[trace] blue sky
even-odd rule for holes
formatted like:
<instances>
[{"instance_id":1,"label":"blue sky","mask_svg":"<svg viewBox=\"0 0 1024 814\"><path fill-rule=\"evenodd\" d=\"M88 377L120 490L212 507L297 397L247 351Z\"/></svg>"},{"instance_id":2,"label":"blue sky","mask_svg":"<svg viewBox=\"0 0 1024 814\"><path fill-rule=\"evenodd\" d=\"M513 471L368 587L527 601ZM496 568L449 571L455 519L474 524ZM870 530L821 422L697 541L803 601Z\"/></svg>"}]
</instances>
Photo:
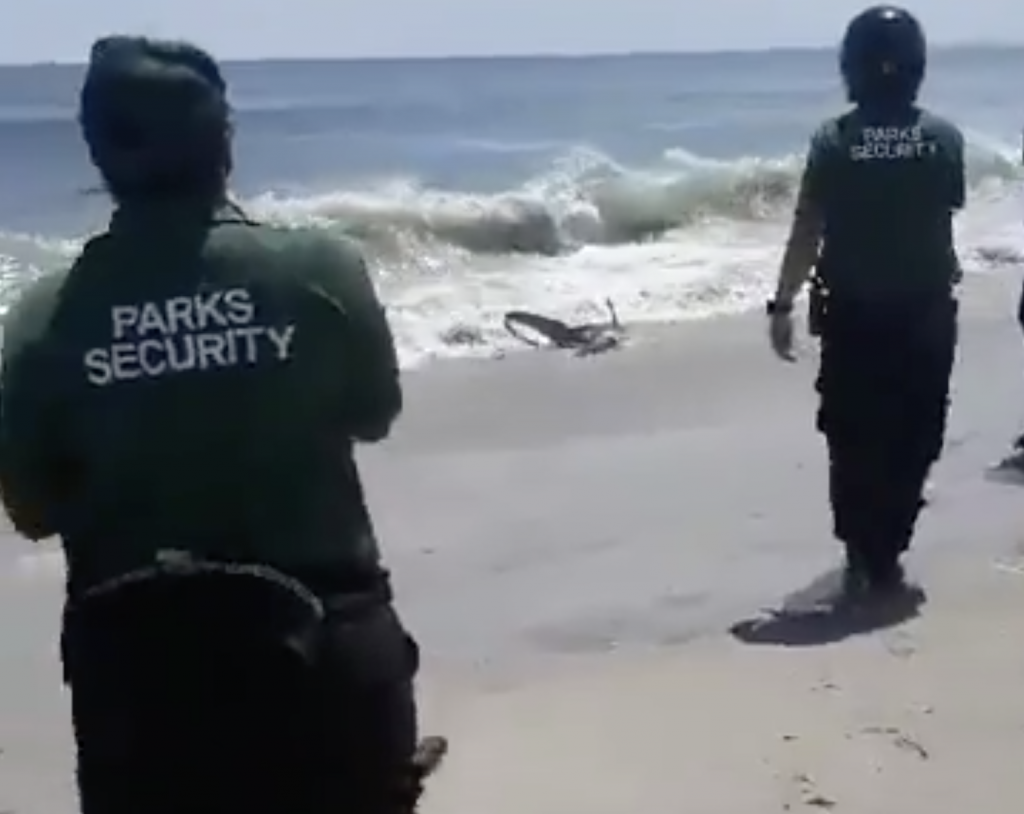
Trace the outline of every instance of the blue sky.
<instances>
[{"instance_id":1,"label":"blue sky","mask_svg":"<svg viewBox=\"0 0 1024 814\"><path fill-rule=\"evenodd\" d=\"M834 44L847 18L865 4L841 0L37 0L18 6L17 13L0 28L0 62L82 61L94 36L115 31L192 38L225 58L294 57L346 57L557 52L572 53L642 50L710 50ZM993 40L1024 43L1023 0L922 0L909 5L924 21L934 42Z\"/></svg>"}]
</instances>

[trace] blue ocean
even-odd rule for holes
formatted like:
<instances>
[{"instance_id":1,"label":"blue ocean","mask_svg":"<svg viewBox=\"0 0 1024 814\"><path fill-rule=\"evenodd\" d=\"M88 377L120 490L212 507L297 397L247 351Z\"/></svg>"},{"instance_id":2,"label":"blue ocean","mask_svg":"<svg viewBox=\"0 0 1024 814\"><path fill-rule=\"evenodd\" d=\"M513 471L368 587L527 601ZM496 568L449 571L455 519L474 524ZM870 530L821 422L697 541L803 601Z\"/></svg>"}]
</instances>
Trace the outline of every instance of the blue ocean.
<instances>
[{"instance_id":1,"label":"blue ocean","mask_svg":"<svg viewBox=\"0 0 1024 814\"><path fill-rule=\"evenodd\" d=\"M512 341L500 327L504 311L523 307L568 318L593 316L608 297L627 321L672 321L749 308L771 289L807 139L818 120L843 108L843 96L832 51L606 57L242 63L227 66L238 128L236 194L258 217L353 235L369 256L408 365L448 356L493 355ZM74 116L82 68L67 66L0 67L0 304L41 271L67 263L86 236L102 227L110 210L79 138ZM1020 136L1024 116L1018 80L1024 73L1024 49L962 49L935 52L923 101L962 126L969 138L970 205L958 226L967 273L983 273L1022 259L1024 228L1019 224Z\"/></svg>"}]
</instances>

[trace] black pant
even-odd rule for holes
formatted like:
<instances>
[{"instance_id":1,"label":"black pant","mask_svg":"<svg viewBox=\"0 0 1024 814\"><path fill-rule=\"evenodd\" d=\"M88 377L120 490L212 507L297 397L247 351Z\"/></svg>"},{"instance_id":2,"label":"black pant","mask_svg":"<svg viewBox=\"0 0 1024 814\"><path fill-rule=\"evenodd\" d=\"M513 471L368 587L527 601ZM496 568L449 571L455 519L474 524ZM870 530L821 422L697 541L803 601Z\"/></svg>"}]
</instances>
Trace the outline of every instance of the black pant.
<instances>
[{"instance_id":1,"label":"black pant","mask_svg":"<svg viewBox=\"0 0 1024 814\"><path fill-rule=\"evenodd\" d=\"M827 439L830 462L830 492L835 535L868 569L883 571L894 566L903 552L909 547L923 502L923 490L931 467L942 452L957 337L957 303L950 297L882 304L828 298L821 321L821 363L817 386L820 396L818 427Z\"/></svg>"},{"instance_id":2,"label":"black pant","mask_svg":"<svg viewBox=\"0 0 1024 814\"><path fill-rule=\"evenodd\" d=\"M194 637L196 628L177 619L148 618L144 608L134 615L133 630L153 637L146 655L137 647L129 654L94 624L66 621L64 651L78 754L78 777L82 814L171 814L237 811L256 814L290 812L297 814L407 814L414 805L413 757L418 736L413 680L418 668L418 650L388 601L376 596L328 595L314 660L299 664L291 659L225 656L237 642L227 640L204 657L208 664L180 664L155 676L140 677L152 664L163 664L179 641ZM218 608L210 607L208 619L215 628Z\"/></svg>"},{"instance_id":3,"label":"black pant","mask_svg":"<svg viewBox=\"0 0 1024 814\"><path fill-rule=\"evenodd\" d=\"M1022 287L1020 297L1018 301L1018 306L1017 315L1018 323L1024 331L1024 287Z\"/></svg>"}]
</instances>

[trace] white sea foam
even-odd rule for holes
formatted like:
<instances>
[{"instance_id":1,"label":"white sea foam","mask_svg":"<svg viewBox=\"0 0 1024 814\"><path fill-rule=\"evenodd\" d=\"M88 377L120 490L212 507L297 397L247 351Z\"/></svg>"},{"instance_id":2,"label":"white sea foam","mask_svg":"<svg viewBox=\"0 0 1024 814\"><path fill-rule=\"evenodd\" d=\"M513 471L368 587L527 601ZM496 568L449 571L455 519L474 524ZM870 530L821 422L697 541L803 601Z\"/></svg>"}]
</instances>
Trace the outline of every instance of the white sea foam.
<instances>
[{"instance_id":1,"label":"white sea foam","mask_svg":"<svg viewBox=\"0 0 1024 814\"><path fill-rule=\"evenodd\" d=\"M309 225L357 237L371 259L407 365L431 358L491 354L516 344L501 328L501 317L510 308L528 308L567 319L599 314L602 302L610 296L626 321L670 321L747 308L764 297L771 287L802 162L801 155L714 162L681 150L669 150L655 166L625 167L597 151L582 148L570 151L545 173L501 194L484 195L426 188L412 179L306 197L259 196L246 202L256 215L282 224ZM1019 263L1024 256L1024 232L1019 226L1016 186L1021 175L1011 150L979 134L971 134L967 158L972 203L957 225L968 273ZM0 234L0 305L39 270L68 261L80 242Z\"/></svg>"}]
</instances>

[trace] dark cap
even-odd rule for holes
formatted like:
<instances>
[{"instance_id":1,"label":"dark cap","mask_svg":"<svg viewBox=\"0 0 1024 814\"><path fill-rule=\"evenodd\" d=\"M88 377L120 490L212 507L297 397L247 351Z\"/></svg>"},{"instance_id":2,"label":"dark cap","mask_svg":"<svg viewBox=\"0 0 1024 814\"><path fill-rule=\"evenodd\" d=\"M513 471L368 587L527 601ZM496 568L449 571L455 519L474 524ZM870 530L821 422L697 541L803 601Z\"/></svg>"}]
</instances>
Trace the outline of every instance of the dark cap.
<instances>
[{"instance_id":1,"label":"dark cap","mask_svg":"<svg viewBox=\"0 0 1024 814\"><path fill-rule=\"evenodd\" d=\"M94 163L109 182L117 179L129 182L133 176L173 174L209 160L209 153L222 151L229 120L226 83L216 62L206 51L186 43L160 41L137 37L113 36L95 42L80 97L79 122Z\"/></svg>"},{"instance_id":2,"label":"dark cap","mask_svg":"<svg viewBox=\"0 0 1024 814\"><path fill-rule=\"evenodd\" d=\"M852 101L859 103L881 101L914 102L924 78L927 62L927 42L922 26L912 13L901 7L882 5L868 8L853 19L847 29L841 46L840 65Z\"/></svg>"}]
</instances>

